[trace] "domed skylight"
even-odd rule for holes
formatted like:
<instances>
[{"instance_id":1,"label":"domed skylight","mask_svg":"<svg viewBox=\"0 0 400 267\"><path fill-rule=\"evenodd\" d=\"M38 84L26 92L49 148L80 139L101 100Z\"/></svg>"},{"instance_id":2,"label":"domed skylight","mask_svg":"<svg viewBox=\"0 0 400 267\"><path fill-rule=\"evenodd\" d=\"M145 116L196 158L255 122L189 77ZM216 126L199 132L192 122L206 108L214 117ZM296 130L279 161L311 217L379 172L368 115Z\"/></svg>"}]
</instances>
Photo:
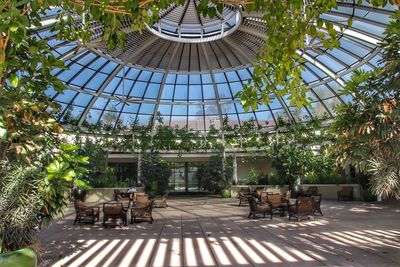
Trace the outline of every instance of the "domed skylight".
<instances>
[{"instance_id":1,"label":"domed skylight","mask_svg":"<svg viewBox=\"0 0 400 267\"><path fill-rule=\"evenodd\" d=\"M366 2L359 7L352 1L338 2L338 8L322 15L322 18L333 22L339 31L339 24L345 29L339 34L340 47L331 51L317 46L307 48L303 55L305 68L302 74L305 83L310 89L308 96L312 98L311 108L304 107L300 109L291 106L285 97L273 97L273 101L268 105L261 105L257 111L245 112L235 95L252 75L252 66L259 48L263 42L265 24L260 18L259 14L243 12L238 28L231 34L218 40L202 43L176 42L165 39L146 31L141 35L135 32L129 33L125 50L107 51L96 39L88 46L83 46L73 42L60 42L47 28L43 28L38 34L40 38L51 38L50 44L56 57L63 59L70 70L55 70L53 74L58 76L69 88L62 95L50 88L46 93L62 106L59 118L61 122L81 126L93 125L128 126L135 121L141 124L156 124L154 117L160 113L165 125L187 127L193 130L206 131L213 125L218 128L225 117L229 119L229 124L241 126L243 122L253 119L261 126L273 128L280 116L295 123L313 117L329 117L334 115L333 105L351 100L351 96L340 95L340 89L356 69L370 70L376 68L381 57L377 44L383 39L385 28L395 7L375 8ZM349 18L353 20L352 26L346 25ZM101 36L101 30L97 36Z\"/></svg>"}]
</instances>

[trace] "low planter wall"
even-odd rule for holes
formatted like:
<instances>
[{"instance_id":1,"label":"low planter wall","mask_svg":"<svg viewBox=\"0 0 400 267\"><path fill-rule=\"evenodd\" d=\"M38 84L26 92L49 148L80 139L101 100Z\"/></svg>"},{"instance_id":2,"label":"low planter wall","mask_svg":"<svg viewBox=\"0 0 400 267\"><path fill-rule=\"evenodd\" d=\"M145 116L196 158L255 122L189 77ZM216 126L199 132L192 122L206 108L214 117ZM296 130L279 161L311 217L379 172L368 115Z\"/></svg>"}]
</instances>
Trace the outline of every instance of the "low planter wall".
<instances>
[{"instance_id":1,"label":"low planter wall","mask_svg":"<svg viewBox=\"0 0 400 267\"><path fill-rule=\"evenodd\" d=\"M237 197L238 193L237 192L243 187L249 187L251 191L253 191L258 187L264 187L265 189L265 191L270 192L283 194L284 193L288 190L289 186L287 185L282 186L276 185L233 185L231 188L231 197Z\"/></svg>"},{"instance_id":2,"label":"low planter wall","mask_svg":"<svg viewBox=\"0 0 400 267\"><path fill-rule=\"evenodd\" d=\"M341 190L343 186L353 186L353 194L354 200L361 200L361 189L359 184L303 184L302 186L303 190L307 190L308 187L313 186L317 186L318 193L322 194L323 199L337 199L337 192ZM265 185L235 185L231 187L231 197L237 197L237 191L242 187L250 187L250 190L254 190L258 187L266 187L265 191L277 193L281 193L282 194L288 190L289 186L287 185L283 186Z\"/></svg>"},{"instance_id":3,"label":"low planter wall","mask_svg":"<svg viewBox=\"0 0 400 267\"><path fill-rule=\"evenodd\" d=\"M86 202L103 202L110 201L114 200L114 189L118 189L122 191L126 191L128 189L126 188L121 188L117 187L115 188L95 188L87 193L86 198ZM144 187L136 187L136 192L144 192Z\"/></svg>"}]
</instances>

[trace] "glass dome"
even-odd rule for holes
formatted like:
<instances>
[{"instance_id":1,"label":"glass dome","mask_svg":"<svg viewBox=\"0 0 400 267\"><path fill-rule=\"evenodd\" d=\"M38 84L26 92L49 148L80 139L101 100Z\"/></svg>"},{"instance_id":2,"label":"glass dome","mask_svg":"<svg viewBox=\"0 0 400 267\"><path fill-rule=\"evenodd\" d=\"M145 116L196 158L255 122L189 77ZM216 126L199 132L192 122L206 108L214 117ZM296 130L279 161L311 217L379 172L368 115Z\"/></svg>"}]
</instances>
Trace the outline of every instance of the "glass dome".
<instances>
[{"instance_id":1,"label":"glass dome","mask_svg":"<svg viewBox=\"0 0 400 267\"><path fill-rule=\"evenodd\" d=\"M381 58L380 50L377 46L384 36L384 30L395 7L375 8L365 1L359 7L352 1L338 2L338 8L322 15L322 18L333 22L339 31L339 24L345 29L339 33L340 47L331 51L320 47L310 47L304 51L303 57L305 61L302 76L304 82L310 89L308 95L312 99L311 108L304 107L300 109L291 106L285 97L272 96L272 102L267 105L260 105L258 110L245 112L235 95L252 75L254 62L258 49L263 42L265 24L257 13L244 11L241 15L241 23L233 33L218 40L202 43L176 42L162 38L146 30L142 35L135 32L129 32L125 50L107 51L98 40L102 30L99 26L91 43L85 47L77 43L56 40L54 34L44 27L38 34L38 38L49 38L54 55L64 61L69 70L56 70L52 72L67 85L69 89L60 94L49 87L46 93L60 105L59 120L63 123L83 127L91 125L128 126L133 123L157 125L157 113L161 116L164 125L183 127L197 131L208 131L212 125L219 129L224 118L228 118L228 124L241 126L244 122L254 119L260 126L273 129L279 117L295 123L312 118L328 118L334 115L333 105L351 100L351 96L340 95L340 89L356 69L370 70L376 68ZM346 23L351 17L353 21L351 28ZM43 20L53 18L51 14Z\"/></svg>"}]
</instances>

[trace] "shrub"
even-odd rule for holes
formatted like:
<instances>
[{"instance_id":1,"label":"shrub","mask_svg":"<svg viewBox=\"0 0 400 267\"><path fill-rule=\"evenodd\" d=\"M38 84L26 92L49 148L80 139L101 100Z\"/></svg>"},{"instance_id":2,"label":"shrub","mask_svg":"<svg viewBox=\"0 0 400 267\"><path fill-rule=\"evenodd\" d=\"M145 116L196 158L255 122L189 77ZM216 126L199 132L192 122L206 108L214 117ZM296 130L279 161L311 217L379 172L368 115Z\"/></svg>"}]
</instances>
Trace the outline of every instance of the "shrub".
<instances>
[{"instance_id":1,"label":"shrub","mask_svg":"<svg viewBox=\"0 0 400 267\"><path fill-rule=\"evenodd\" d=\"M208 162L202 165L201 164L201 169L200 186L204 189L210 192L220 193L224 189L230 188L232 180L233 166L233 161L231 157L227 157L224 163L221 155L216 155L211 157L210 157ZM223 165L226 168L223 171Z\"/></svg>"},{"instance_id":2,"label":"shrub","mask_svg":"<svg viewBox=\"0 0 400 267\"><path fill-rule=\"evenodd\" d=\"M14 166L9 166L0 173L2 177L0 200L0 231L1 235L0 246L0 252L13 251L29 245L33 243L37 231L37 227L41 224L41 220L40 215L42 211L43 203L41 184L43 180L43 174L38 167Z\"/></svg>"},{"instance_id":3,"label":"shrub","mask_svg":"<svg viewBox=\"0 0 400 267\"><path fill-rule=\"evenodd\" d=\"M364 201L369 202L376 201L377 199L376 195L375 195L369 190L364 190L362 193L363 199Z\"/></svg>"},{"instance_id":4,"label":"shrub","mask_svg":"<svg viewBox=\"0 0 400 267\"><path fill-rule=\"evenodd\" d=\"M285 184L285 180L280 178L277 174L273 173L270 173L268 176L268 183L271 185L283 185Z\"/></svg>"},{"instance_id":5,"label":"shrub","mask_svg":"<svg viewBox=\"0 0 400 267\"><path fill-rule=\"evenodd\" d=\"M230 198L231 194L230 190L227 189L223 189L225 190L222 190L221 194L222 198Z\"/></svg>"},{"instance_id":6,"label":"shrub","mask_svg":"<svg viewBox=\"0 0 400 267\"><path fill-rule=\"evenodd\" d=\"M145 188L146 192L151 192L149 193L155 194L164 192L168 189L169 179L171 175L171 169L167 161L164 160L154 153L146 153L143 157L140 166L140 180L143 184Z\"/></svg>"}]
</instances>

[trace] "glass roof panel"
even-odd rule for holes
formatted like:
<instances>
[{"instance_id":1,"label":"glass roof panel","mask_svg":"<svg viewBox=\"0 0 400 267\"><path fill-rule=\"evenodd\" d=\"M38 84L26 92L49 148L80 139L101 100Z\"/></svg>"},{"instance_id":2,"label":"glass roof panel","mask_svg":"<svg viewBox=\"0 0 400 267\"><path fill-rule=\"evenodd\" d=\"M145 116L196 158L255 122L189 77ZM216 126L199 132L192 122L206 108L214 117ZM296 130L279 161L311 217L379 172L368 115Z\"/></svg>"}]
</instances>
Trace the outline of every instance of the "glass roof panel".
<instances>
[{"instance_id":1,"label":"glass roof panel","mask_svg":"<svg viewBox=\"0 0 400 267\"><path fill-rule=\"evenodd\" d=\"M176 45L177 53L172 53L175 45L167 40L157 39L153 46L149 45L149 33L128 35L135 42L127 44L127 51L104 51L100 49L89 49L82 46L77 50L77 43L57 40L55 34L46 29L42 29L36 34L37 38L48 38L52 53L63 60L68 70L57 69L52 72L69 87L62 95L49 88L45 93L61 106L59 115L62 122L81 126L100 123L114 127L118 125L129 126L134 122L144 125L153 122L152 117L159 112L166 125L184 127L198 131L207 131L213 126L220 128L221 118L226 116L231 126L240 125L249 120L255 120L260 126L273 128L278 118L300 122L313 117L323 118L334 114L334 106L342 102L351 101L351 96L340 95L343 82L349 79L355 69L370 70L378 66L381 56L376 46L381 39L394 7L389 5L383 8L372 8L368 2L363 1L363 7L357 7L352 0L337 3L338 8L322 16L322 18L345 26L345 30L339 34L340 47L330 50L316 47L305 51L306 58L305 67L301 74L305 85L311 88L307 95L312 98L311 108L291 108L286 97L277 97L272 94L270 105L259 105L258 110L245 112L238 99L234 97L251 77L253 69L251 60L244 60L243 55L252 58L260 45L260 37L263 26L261 19L252 19L251 15L242 14L244 21L254 28L250 31L246 30L247 25L240 25L237 30L224 40L213 41L202 45L180 43ZM137 46L146 46L145 52L137 55ZM145 62L161 62L156 66L147 66ZM346 20L353 17L353 25L349 27ZM228 43L237 46L231 52ZM43 17L51 17L55 10ZM125 59L136 53L130 60Z\"/></svg>"}]
</instances>

